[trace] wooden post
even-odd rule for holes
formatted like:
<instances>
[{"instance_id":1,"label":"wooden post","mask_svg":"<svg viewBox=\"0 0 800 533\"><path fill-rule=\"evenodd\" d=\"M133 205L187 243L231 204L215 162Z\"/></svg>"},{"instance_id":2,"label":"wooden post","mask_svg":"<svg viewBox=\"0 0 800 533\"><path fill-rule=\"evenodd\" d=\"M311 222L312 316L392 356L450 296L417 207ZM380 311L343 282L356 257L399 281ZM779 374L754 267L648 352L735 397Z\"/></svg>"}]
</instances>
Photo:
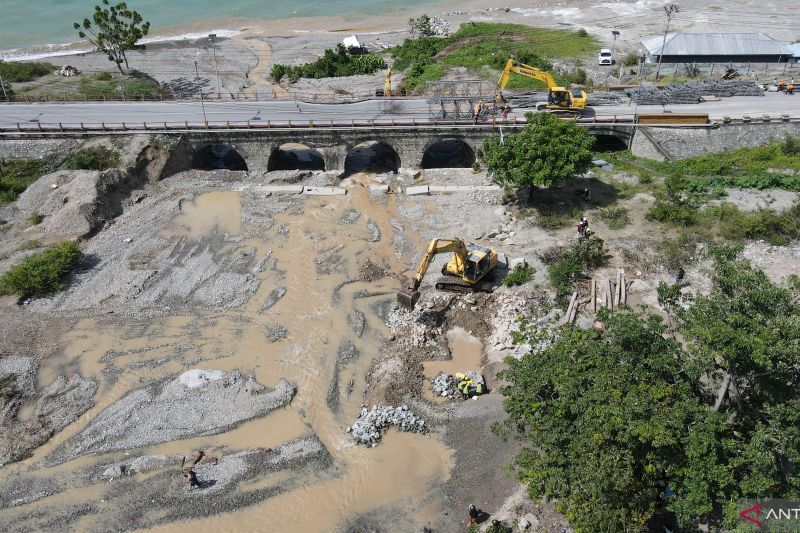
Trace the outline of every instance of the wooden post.
<instances>
[{"instance_id":1,"label":"wooden post","mask_svg":"<svg viewBox=\"0 0 800 533\"><path fill-rule=\"evenodd\" d=\"M592 277L591 284L590 294L591 300L591 308L593 313L596 313L597 309L596 286L596 280Z\"/></svg>"},{"instance_id":2,"label":"wooden post","mask_svg":"<svg viewBox=\"0 0 800 533\"><path fill-rule=\"evenodd\" d=\"M613 298L612 281L608 278L606 285L606 296L607 306L609 310L613 310Z\"/></svg>"},{"instance_id":3,"label":"wooden post","mask_svg":"<svg viewBox=\"0 0 800 533\"><path fill-rule=\"evenodd\" d=\"M621 293L622 271L618 269L617 274L616 284L614 294L614 306L619 307L621 299Z\"/></svg>"},{"instance_id":4,"label":"wooden post","mask_svg":"<svg viewBox=\"0 0 800 533\"><path fill-rule=\"evenodd\" d=\"M576 306L577 294L579 292L575 291L572 296L564 319L564 323L568 323L572 321L572 316L574 309Z\"/></svg>"},{"instance_id":5,"label":"wooden post","mask_svg":"<svg viewBox=\"0 0 800 533\"><path fill-rule=\"evenodd\" d=\"M627 290L626 281L624 273L623 272L622 279L622 303L623 305L627 305Z\"/></svg>"}]
</instances>

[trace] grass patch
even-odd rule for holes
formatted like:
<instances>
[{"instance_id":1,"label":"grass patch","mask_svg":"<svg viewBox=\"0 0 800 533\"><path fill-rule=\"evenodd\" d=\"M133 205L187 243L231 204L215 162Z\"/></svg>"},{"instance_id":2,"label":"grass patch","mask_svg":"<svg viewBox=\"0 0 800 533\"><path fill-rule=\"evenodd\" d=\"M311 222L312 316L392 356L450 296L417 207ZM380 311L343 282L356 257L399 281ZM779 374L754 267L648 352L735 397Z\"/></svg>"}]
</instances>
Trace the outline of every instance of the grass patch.
<instances>
[{"instance_id":1,"label":"grass patch","mask_svg":"<svg viewBox=\"0 0 800 533\"><path fill-rule=\"evenodd\" d=\"M614 206L609 206L609 207L598 209L596 213L597 218L605 223L609 229L618 230L627 226L630 222L628 209L624 207Z\"/></svg>"},{"instance_id":2,"label":"grass patch","mask_svg":"<svg viewBox=\"0 0 800 533\"><path fill-rule=\"evenodd\" d=\"M536 271L533 267L522 264L517 264L512 272L506 275L503 280L503 284L508 287L523 285L531 280Z\"/></svg>"},{"instance_id":3,"label":"grass patch","mask_svg":"<svg viewBox=\"0 0 800 533\"><path fill-rule=\"evenodd\" d=\"M101 146L95 147L83 148L72 154L67 160L64 165L65 168L71 170L104 170L116 167L119 162L119 155L117 152Z\"/></svg>"},{"instance_id":4,"label":"grass patch","mask_svg":"<svg viewBox=\"0 0 800 533\"><path fill-rule=\"evenodd\" d=\"M405 70L406 90L419 92L424 89L425 81L439 79L447 68L463 67L482 77L495 77L511 56L518 61L547 70L553 70L552 59L574 58L594 52L598 45L596 39L587 34L574 31L538 28L517 24L473 22L461 25L458 31L446 38L434 37L423 37L405 40L402 44L391 49L396 69ZM553 71L557 81L565 85L572 83L585 84L589 82L586 72L581 69L571 72ZM514 75L509 81L508 88L544 88L543 84L537 80ZM485 67L491 68L491 75L485 71Z\"/></svg>"},{"instance_id":5,"label":"grass patch","mask_svg":"<svg viewBox=\"0 0 800 533\"><path fill-rule=\"evenodd\" d=\"M47 172L47 168L43 161L38 159L8 159L6 160L0 160L0 205L6 203L15 201L20 194L32 183Z\"/></svg>"},{"instance_id":6,"label":"grass patch","mask_svg":"<svg viewBox=\"0 0 800 533\"><path fill-rule=\"evenodd\" d=\"M160 97L162 93L160 85L157 81L141 73L135 71L129 76L124 76L107 72L99 73L89 77L81 76L77 87L78 97L98 100L103 98L112 99L155 99ZM47 92L47 88L43 87L41 92Z\"/></svg>"},{"instance_id":7,"label":"grass patch","mask_svg":"<svg viewBox=\"0 0 800 533\"><path fill-rule=\"evenodd\" d=\"M44 216L40 214L37 212L33 212L28 216L28 221L34 226L39 224L44 220Z\"/></svg>"},{"instance_id":8,"label":"grass patch","mask_svg":"<svg viewBox=\"0 0 800 533\"><path fill-rule=\"evenodd\" d=\"M549 267L548 274L551 285L556 292L556 298L562 302L574 289L575 283L590 270L605 265L607 261L607 256L603 240L596 237L586 239L580 239L573 242L568 246L554 247L549 248L540 254L540 259Z\"/></svg>"},{"instance_id":9,"label":"grass patch","mask_svg":"<svg viewBox=\"0 0 800 533\"><path fill-rule=\"evenodd\" d=\"M37 240L28 240L18 246L17 251L24 251L36 249L40 248L43 246L41 242Z\"/></svg>"},{"instance_id":10,"label":"grass patch","mask_svg":"<svg viewBox=\"0 0 800 533\"><path fill-rule=\"evenodd\" d=\"M5 81L15 83L28 82L54 72L57 68L55 65L44 62L18 62L14 61L10 62L0 60L0 77Z\"/></svg>"},{"instance_id":11,"label":"grass patch","mask_svg":"<svg viewBox=\"0 0 800 533\"><path fill-rule=\"evenodd\" d=\"M43 296L63 289L65 279L77 264L81 256L78 244L71 241L66 241L50 247L41 253L26 258L19 264L13 267L0 277L0 294L8 295L12 294L22 298Z\"/></svg>"}]
</instances>

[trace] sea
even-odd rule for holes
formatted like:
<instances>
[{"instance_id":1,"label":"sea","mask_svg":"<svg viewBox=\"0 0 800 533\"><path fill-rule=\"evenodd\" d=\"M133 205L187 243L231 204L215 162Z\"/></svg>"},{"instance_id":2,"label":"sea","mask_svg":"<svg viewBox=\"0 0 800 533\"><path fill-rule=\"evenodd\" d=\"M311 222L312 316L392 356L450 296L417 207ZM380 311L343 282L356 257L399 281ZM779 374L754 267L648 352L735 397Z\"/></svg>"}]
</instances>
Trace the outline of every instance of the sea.
<instances>
[{"instance_id":1,"label":"sea","mask_svg":"<svg viewBox=\"0 0 800 533\"><path fill-rule=\"evenodd\" d=\"M187 38L198 38L209 33L198 33L197 28L218 30L219 37L228 36L249 21L260 21L301 17L343 16L356 18L373 15L390 16L416 7L435 3L434 0L306 0L129 0L128 7L137 11L151 24L150 41ZM0 0L0 59L26 59L69 53L65 46L80 40L72 24L91 16L99 0ZM119 0L111 0L112 5Z\"/></svg>"}]
</instances>

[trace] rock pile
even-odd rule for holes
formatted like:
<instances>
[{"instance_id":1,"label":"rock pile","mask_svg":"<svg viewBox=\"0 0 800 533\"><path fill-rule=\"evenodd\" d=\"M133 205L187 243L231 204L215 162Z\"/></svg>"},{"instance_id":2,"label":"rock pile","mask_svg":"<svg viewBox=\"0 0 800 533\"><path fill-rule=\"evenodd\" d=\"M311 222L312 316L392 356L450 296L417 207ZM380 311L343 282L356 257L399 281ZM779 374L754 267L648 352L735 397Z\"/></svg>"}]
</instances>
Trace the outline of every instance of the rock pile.
<instances>
[{"instance_id":1,"label":"rock pile","mask_svg":"<svg viewBox=\"0 0 800 533\"><path fill-rule=\"evenodd\" d=\"M449 22L441 18L437 17L432 17L430 21L430 27L433 35L448 37L452 32L452 28Z\"/></svg>"},{"instance_id":2,"label":"rock pile","mask_svg":"<svg viewBox=\"0 0 800 533\"><path fill-rule=\"evenodd\" d=\"M351 434L356 442L374 447L381 440L381 431L395 425L400 431L423 433L427 431L425 421L414 415L405 404L398 407L375 405L370 409L362 407L353 425L345 430Z\"/></svg>"},{"instance_id":3,"label":"rock pile","mask_svg":"<svg viewBox=\"0 0 800 533\"><path fill-rule=\"evenodd\" d=\"M457 391L455 378L451 375L443 372L440 372L435 378L431 379L434 393L438 396L454 399Z\"/></svg>"}]
</instances>

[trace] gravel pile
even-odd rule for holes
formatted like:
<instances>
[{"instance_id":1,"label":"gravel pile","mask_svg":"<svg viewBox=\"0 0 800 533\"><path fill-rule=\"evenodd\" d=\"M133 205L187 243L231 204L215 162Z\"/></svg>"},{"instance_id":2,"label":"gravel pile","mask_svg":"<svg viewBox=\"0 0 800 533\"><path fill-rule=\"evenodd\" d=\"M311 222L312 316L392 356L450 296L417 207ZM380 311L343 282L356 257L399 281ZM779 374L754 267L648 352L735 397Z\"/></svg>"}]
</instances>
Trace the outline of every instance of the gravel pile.
<instances>
[{"instance_id":1,"label":"gravel pile","mask_svg":"<svg viewBox=\"0 0 800 533\"><path fill-rule=\"evenodd\" d=\"M431 379L431 385L432 383L434 393L438 396L454 399L457 392L455 379L452 375L442 372L440 372L435 378Z\"/></svg>"},{"instance_id":2,"label":"gravel pile","mask_svg":"<svg viewBox=\"0 0 800 533\"><path fill-rule=\"evenodd\" d=\"M381 438L381 432L395 425L400 431L423 433L427 431L427 427L422 419L413 414L405 404L398 407L375 405L370 409L362 408L354 424L345 430L353 436L355 442L375 447Z\"/></svg>"},{"instance_id":3,"label":"gravel pile","mask_svg":"<svg viewBox=\"0 0 800 533\"><path fill-rule=\"evenodd\" d=\"M247 420L264 416L274 410L289 404L297 389L281 378L274 389L268 389L256 381L252 373L246 378L238 370L228 373L211 370L195 369L169 380L133 391L108 407L91 420L87 427L48 456L46 460L47 464L59 464L81 455L137 448L160 443L200 436L212 435L224 432Z\"/></svg>"}]
</instances>

